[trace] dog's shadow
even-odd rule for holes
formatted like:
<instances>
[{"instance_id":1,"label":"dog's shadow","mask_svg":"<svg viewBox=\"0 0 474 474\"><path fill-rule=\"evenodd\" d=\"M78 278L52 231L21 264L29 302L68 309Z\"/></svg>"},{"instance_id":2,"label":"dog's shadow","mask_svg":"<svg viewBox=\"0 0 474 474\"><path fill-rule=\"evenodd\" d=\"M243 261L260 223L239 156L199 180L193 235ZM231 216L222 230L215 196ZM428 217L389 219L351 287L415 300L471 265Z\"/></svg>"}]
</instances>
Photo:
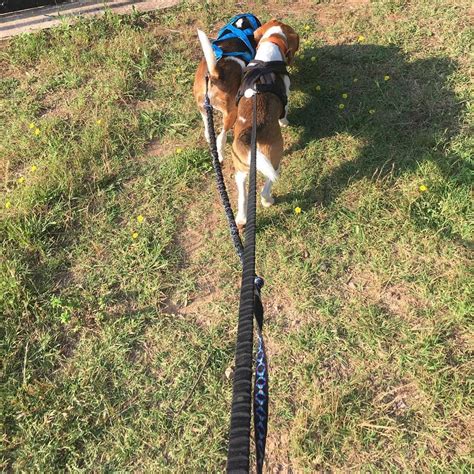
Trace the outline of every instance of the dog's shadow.
<instances>
[{"instance_id":1,"label":"dog's shadow","mask_svg":"<svg viewBox=\"0 0 474 474\"><path fill-rule=\"evenodd\" d=\"M452 174L452 164L442 151L443 144L458 131L461 108L448 82L449 76L455 72L457 65L451 59L439 57L419 60L409 60L400 49L394 46L362 45L337 45L305 50L296 59L291 77L289 142L286 154L305 154L298 171L306 175L304 189L298 188L277 197L277 203L296 203L304 209L316 205L329 206L349 184L364 178L385 180L392 183L403 174L413 170L426 160L434 161L444 175ZM323 139L337 136L354 138L354 147L342 145L339 153L332 148L326 157L317 145ZM337 147L340 140L333 141L329 147ZM291 173L291 161L286 163ZM352 156L342 156L347 152Z\"/></svg>"}]
</instances>

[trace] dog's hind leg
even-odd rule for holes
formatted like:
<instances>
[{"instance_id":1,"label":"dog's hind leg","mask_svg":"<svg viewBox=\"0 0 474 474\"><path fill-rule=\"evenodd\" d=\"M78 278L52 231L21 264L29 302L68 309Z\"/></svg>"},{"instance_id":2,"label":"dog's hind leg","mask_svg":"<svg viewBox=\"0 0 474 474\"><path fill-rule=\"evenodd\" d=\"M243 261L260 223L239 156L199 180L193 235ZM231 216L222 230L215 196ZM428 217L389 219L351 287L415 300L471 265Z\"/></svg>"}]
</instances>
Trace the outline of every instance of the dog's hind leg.
<instances>
[{"instance_id":1,"label":"dog's hind leg","mask_svg":"<svg viewBox=\"0 0 474 474\"><path fill-rule=\"evenodd\" d=\"M227 131L224 127L221 132L218 136L216 141L219 160L222 163L224 159L224 155L225 147L227 139Z\"/></svg>"},{"instance_id":2,"label":"dog's hind leg","mask_svg":"<svg viewBox=\"0 0 474 474\"><path fill-rule=\"evenodd\" d=\"M225 147L227 139L227 135L228 131L232 129L236 119L236 111L233 111L229 113L224 113L223 122L223 128L221 132L217 138L217 148L219 156L219 160L222 164L224 157Z\"/></svg>"},{"instance_id":3,"label":"dog's hind leg","mask_svg":"<svg viewBox=\"0 0 474 474\"><path fill-rule=\"evenodd\" d=\"M208 125L207 114L205 111L201 110L200 111L204 125L204 132L205 138L208 143L210 142L210 138Z\"/></svg>"},{"instance_id":4,"label":"dog's hind leg","mask_svg":"<svg viewBox=\"0 0 474 474\"><path fill-rule=\"evenodd\" d=\"M271 194L272 187L274 183L275 182L267 178L261 192L261 202L264 207L269 207L274 204L275 201ZM279 174L280 174L281 166L279 166L277 172Z\"/></svg>"},{"instance_id":5,"label":"dog's hind leg","mask_svg":"<svg viewBox=\"0 0 474 474\"><path fill-rule=\"evenodd\" d=\"M238 200L236 220L237 225L241 228L246 225L247 217L246 213L247 211L247 188L246 183L248 172L242 171L236 171L235 177L238 193Z\"/></svg>"},{"instance_id":6,"label":"dog's hind leg","mask_svg":"<svg viewBox=\"0 0 474 474\"><path fill-rule=\"evenodd\" d=\"M271 190L274 182L269 179L267 179L261 192L261 202L264 207L269 207L274 204L274 199L271 195Z\"/></svg>"}]
</instances>

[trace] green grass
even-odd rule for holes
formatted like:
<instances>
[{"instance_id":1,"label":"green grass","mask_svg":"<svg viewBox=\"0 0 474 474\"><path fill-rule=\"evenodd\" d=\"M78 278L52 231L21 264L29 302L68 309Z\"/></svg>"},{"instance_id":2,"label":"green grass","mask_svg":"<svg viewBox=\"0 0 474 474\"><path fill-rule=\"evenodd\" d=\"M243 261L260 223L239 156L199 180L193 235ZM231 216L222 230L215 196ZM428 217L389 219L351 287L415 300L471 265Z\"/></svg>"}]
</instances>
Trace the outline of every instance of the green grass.
<instances>
[{"instance_id":1,"label":"green grass","mask_svg":"<svg viewBox=\"0 0 474 474\"><path fill-rule=\"evenodd\" d=\"M13 39L0 50L0 98L2 191L1 203L0 311L3 315L2 376L3 471L82 471L215 472L224 469L231 388L226 372L233 362L240 272L217 197L201 123L190 90L200 52L194 32L197 26L213 34L236 11L233 2L184 2L171 10L123 17L112 15ZM471 471L472 394L469 376L472 350L470 254L472 234L472 84L468 69L471 40L467 2L440 0L433 2L318 2L304 10L285 0L249 8L264 21L277 14L301 34L302 48L291 71L290 127L284 130L286 152L282 176L275 189L276 206L258 210L257 266L265 281L264 300L271 381L270 427L267 465L272 469L312 472L319 470L466 472ZM230 160L224 164L231 194L235 197Z\"/></svg>"}]
</instances>

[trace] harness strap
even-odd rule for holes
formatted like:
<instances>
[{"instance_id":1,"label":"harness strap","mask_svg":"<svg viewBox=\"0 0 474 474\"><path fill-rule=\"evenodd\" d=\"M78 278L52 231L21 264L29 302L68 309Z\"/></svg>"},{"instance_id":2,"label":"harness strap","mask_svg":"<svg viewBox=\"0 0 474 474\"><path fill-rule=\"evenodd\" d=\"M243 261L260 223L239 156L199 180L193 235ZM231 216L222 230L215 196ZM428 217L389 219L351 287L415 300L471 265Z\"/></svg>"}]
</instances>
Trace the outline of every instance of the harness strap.
<instances>
[{"instance_id":1,"label":"harness strap","mask_svg":"<svg viewBox=\"0 0 474 474\"><path fill-rule=\"evenodd\" d=\"M284 118L285 110L288 100L286 93L286 88L283 80L283 76L288 75L285 62L281 61L273 61L267 62L253 59L243 70L244 76L236 97L237 105L247 89L253 89L260 93L265 93L267 92L275 94L280 100L283 106L280 118Z\"/></svg>"},{"instance_id":2,"label":"harness strap","mask_svg":"<svg viewBox=\"0 0 474 474\"><path fill-rule=\"evenodd\" d=\"M288 44L286 38L280 35L275 34L265 38L261 40L260 41L257 47L257 50L263 42L269 42L274 44L279 47L281 54L282 52L283 57L286 57L288 52Z\"/></svg>"},{"instance_id":3,"label":"harness strap","mask_svg":"<svg viewBox=\"0 0 474 474\"><path fill-rule=\"evenodd\" d=\"M259 20L253 15L249 13L234 16L224 27L219 30L217 38L212 42L212 46L217 60L218 60L226 56L241 57L247 64L255 55L256 50L249 38L253 38L253 33L261 24ZM229 39L239 39L244 45L247 51L224 52L218 43ZM237 28L234 23L243 18L250 23L251 27L244 29Z\"/></svg>"}]
</instances>

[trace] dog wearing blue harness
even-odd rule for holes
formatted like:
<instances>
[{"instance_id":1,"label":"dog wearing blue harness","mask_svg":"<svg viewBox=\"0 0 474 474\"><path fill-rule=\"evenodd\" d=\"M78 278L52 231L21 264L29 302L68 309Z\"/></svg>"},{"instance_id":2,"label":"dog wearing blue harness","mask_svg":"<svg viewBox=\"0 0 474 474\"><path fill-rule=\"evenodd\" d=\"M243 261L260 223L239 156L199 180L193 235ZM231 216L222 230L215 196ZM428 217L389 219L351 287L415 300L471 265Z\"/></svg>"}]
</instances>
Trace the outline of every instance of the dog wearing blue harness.
<instances>
[{"instance_id":1,"label":"dog wearing blue harness","mask_svg":"<svg viewBox=\"0 0 474 474\"><path fill-rule=\"evenodd\" d=\"M237 115L237 107L235 99L240 86L243 70L255 56L256 50L256 43L254 37L254 31L260 27L261 23L253 14L245 13L233 17L224 27L219 30L217 38L212 43L204 32L198 29L198 36L204 55L198 66L194 80L193 93L204 123L206 139L209 143L209 132L207 128L206 113L204 109L204 99L207 87L211 105L223 114L223 127L217 138L217 144L219 159L222 163L224 156L224 151L228 132L233 128Z\"/></svg>"}]
</instances>

